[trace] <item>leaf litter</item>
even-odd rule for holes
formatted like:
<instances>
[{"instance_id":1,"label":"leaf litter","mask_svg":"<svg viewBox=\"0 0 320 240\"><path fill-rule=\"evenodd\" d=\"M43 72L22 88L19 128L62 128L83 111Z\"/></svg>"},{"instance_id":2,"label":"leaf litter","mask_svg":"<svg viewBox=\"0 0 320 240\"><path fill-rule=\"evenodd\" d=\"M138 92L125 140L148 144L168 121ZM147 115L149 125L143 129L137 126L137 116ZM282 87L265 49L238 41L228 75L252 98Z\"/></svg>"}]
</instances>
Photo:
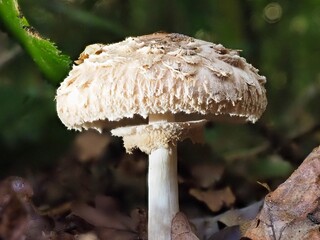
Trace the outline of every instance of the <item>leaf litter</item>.
<instances>
[{"instance_id":1,"label":"leaf litter","mask_svg":"<svg viewBox=\"0 0 320 240\"><path fill-rule=\"evenodd\" d=\"M320 147L318 147L308 156L296 171L282 184L274 191L270 193L266 196L262 210L255 219L251 223L249 227L245 232L245 236L250 239L281 240L293 239L297 240L320 239L320 233L319 229L320 219L320 207L319 203L320 195Z\"/></svg>"},{"instance_id":2,"label":"leaf litter","mask_svg":"<svg viewBox=\"0 0 320 240\"><path fill-rule=\"evenodd\" d=\"M145 202L146 193L145 188L145 179L147 164L146 157L138 151L131 155L126 155L123 149L118 149L109 136L102 137L93 133L87 133L78 135L70 151L63 156L55 169L33 175L25 178L17 177L8 177L0 182L0 239L11 240L53 240L57 239L64 240L74 239L89 240L104 239L121 240L147 240L147 218ZM182 211L177 214L172 223L172 240L191 239L215 240L230 239L250 239L254 240L271 239L319 239L320 211L319 202L320 149L316 148L306 159L287 181L280 185L277 189L266 196L264 203L258 200L247 207L239 209L231 209L237 206L238 196L236 187L243 189L247 186L225 185L226 177L223 165L204 161L192 164L185 164L185 169L180 170L180 194L183 202L192 202L192 205L182 205ZM88 148L86 143L90 143L92 147Z\"/></svg>"}]
</instances>

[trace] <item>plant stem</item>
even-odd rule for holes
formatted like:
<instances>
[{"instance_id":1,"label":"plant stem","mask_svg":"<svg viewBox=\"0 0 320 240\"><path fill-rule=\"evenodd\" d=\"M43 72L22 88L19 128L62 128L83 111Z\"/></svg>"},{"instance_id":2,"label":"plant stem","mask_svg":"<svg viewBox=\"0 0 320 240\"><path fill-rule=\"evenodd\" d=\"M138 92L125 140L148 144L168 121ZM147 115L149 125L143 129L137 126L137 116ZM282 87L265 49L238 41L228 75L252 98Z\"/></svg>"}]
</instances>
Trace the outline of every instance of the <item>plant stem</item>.
<instances>
[{"instance_id":1,"label":"plant stem","mask_svg":"<svg viewBox=\"0 0 320 240\"><path fill-rule=\"evenodd\" d=\"M174 216L179 211L178 194L177 169L177 147L170 143L168 148L162 147L151 152L149 156L149 161L148 184L149 192L148 197L149 201L148 212L148 240L171 240L171 223ZM171 115L151 115L149 118L149 123L174 121L174 117Z\"/></svg>"}]
</instances>

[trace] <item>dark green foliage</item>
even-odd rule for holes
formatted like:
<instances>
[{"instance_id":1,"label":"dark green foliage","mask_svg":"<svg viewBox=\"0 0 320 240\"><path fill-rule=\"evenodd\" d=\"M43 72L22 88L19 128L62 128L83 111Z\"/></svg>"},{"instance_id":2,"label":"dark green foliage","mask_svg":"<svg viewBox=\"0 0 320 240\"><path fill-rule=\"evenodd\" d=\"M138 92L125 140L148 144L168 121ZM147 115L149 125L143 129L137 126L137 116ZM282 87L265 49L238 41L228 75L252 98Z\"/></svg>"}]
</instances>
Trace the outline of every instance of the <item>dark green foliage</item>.
<instances>
[{"instance_id":1,"label":"dark green foliage","mask_svg":"<svg viewBox=\"0 0 320 240\"><path fill-rule=\"evenodd\" d=\"M319 46L320 32L320 6L317 0L286 0L273 2L262 0L257 1L215 0L194 1L190 0L94 0L27 0L21 1L21 8L28 21L16 12L10 16L4 9L4 5L13 8L8 0L0 0L0 11L3 31L0 35L0 57L9 52L10 60L0 64L0 149L3 155L1 161L13 159L24 154L24 161L42 162L56 157L68 147L62 144L68 142L71 134L60 123L56 116L54 99L56 84L62 80L69 66L70 60L61 56L55 46L34 34L28 22L42 35L56 43L63 52L75 59L87 44L98 42L107 43L118 41L129 35L139 35L159 31L178 32L222 44L229 48L242 49L242 55L268 78L267 89L269 104L266 112L257 125L235 126L228 126L217 124L207 130L207 141L214 153L210 158L217 155L241 175L259 180L259 173L263 179L287 175L311 149L320 143L319 125L320 113L319 107L320 97ZM25 52L16 48L17 40L40 67L32 63ZM52 149L40 157L38 151L45 148ZM26 141L31 145L27 150L23 147ZM53 85L47 83L43 80L48 78ZM193 156L194 162L202 156ZM6 37L5 33L10 33L11 38ZM260 172L266 168L265 174ZM272 168L279 170L273 172Z\"/></svg>"},{"instance_id":2,"label":"dark green foliage","mask_svg":"<svg viewBox=\"0 0 320 240\"><path fill-rule=\"evenodd\" d=\"M14 39L18 41L29 54L36 63L41 71L43 72L48 79L57 84L67 73L71 62L68 56L62 54L53 43L48 40L44 38L31 26L29 24L27 20L23 15L18 4L17 0L4 0L0 2L0 11L1 21L5 29Z\"/></svg>"}]
</instances>

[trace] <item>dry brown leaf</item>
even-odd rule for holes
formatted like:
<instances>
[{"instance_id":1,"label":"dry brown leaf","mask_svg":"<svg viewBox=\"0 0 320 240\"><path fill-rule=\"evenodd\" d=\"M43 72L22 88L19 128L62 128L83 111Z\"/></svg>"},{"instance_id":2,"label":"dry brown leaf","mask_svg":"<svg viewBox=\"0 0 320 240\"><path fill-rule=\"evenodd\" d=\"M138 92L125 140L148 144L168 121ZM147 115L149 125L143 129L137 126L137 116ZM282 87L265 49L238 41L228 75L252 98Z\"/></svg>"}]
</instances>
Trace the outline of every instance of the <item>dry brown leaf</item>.
<instances>
[{"instance_id":1,"label":"dry brown leaf","mask_svg":"<svg viewBox=\"0 0 320 240\"><path fill-rule=\"evenodd\" d=\"M118 204L115 198L108 196L100 195L96 195L94 200L95 206L95 207L101 211L106 213L107 212L114 212L118 210Z\"/></svg>"},{"instance_id":2,"label":"dry brown leaf","mask_svg":"<svg viewBox=\"0 0 320 240\"><path fill-rule=\"evenodd\" d=\"M72 209L73 214L79 217L94 226L94 230L97 235L99 239L126 240L133 240L137 239L146 240L147 233L146 228L147 219L145 211L140 209L132 212L131 217L125 215L120 213L117 208L111 209L111 207L115 205L113 198L100 196L96 198L97 208L92 207L86 204L82 203L73 204Z\"/></svg>"},{"instance_id":3,"label":"dry brown leaf","mask_svg":"<svg viewBox=\"0 0 320 240\"><path fill-rule=\"evenodd\" d=\"M74 203L71 208L73 214L83 219L87 222L96 227L102 227L115 229L120 230L134 230L133 226L128 227L127 224L128 221L123 219L125 217L121 215L116 213L113 213L109 215L102 212L95 208L83 203Z\"/></svg>"},{"instance_id":4,"label":"dry brown leaf","mask_svg":"<svg viewBox=\"0 0 320 240\"><path fill-rule=\"evenodd\" d=\"M254 221L252 221L249 227L245 232L245 236L254 240L272 240L276 239L287 240L299 240L320 239L319 225L320 223L320 208L319 204L320 194L320 147L318 147L308 156L297 170L282 184L273 192L266 196L264 205L260 213Z\"/></svg>"},{"instance_id":5,"label":"dry brown leaf","mask_svg":"<svg viewBox=\"0 0 320 240\"><path fill-rule=\"evenodd\" d=\"M267 183L258 181L256 182L263 187L270 193L272 191L270 187Z\"/></svg>"},{"instance_id":6,"label":"dry brown leaf","mask_svg":"<svg viewBox=\"0 0 320 240\"><path fill-rule=\"evenodd\" d=\"M23 178L17 177L9 177L0 183L0 239L13 240L17 240L24 239L28 230L29 225L32 223L33 219L31 218L29 209L31 209L29 201L33 194L33 190L29 182Z\"/></svg>"},{"instance_id":7,"label":"dry brown leaf","mask_svg":"<svg viewBox=\"0 0 320 240\"><path fill-rule=\"evenodd\" d=\"M1 185L0 188L0 198L1 203L0 208L0 239L15 240L20 240L25 234L27 230L28 224L28 216L27 211L23 204L17 196L5 186Z\"/></svg>"},{"instance_id":8,"label":"dry brown leaf","mask_svg":"<svg viewBox=\"0 0 320 240\"><path fill-rule=\"evenodd\" d=\"M217 239L214 237L224 235L226 232L220 234L221 230L221 225L218 223L221 223L228 227L235 226L240 226L240 228L251 220L255 218L260 211L263 203L264 202L260 201L252 204L244 208L240 209L232 209L222 213L222 214L214 216L209 216L196 218L191 220L197 230L198 235L200 239ZM227 230L228 234L233 233L237 234L238 228L234 228ZM237 240L239 240L241 236L239 230L239 234ZM229 239L229 238L216 238L219 239ZM235 238L230 238L233 239Z\"/></svg>"},{"instance_id":9,"label":"dry brown leaf","mask_svg":"<svg viewBox=\"0 0 320 240\"><path fill-rule=\"evenodd\" d=\"M146 156L132 155L131 153L130 155L126 154L127 155L123 156L121 160L117 166L117 172L122 174L120 175L124 175L128 177L140 177L145 175L147 170L147 161Z\"/></svg>"},{"instance_id":10,"label":"dry brown leaf","mask_svg":"<svg viewBox=\"0 0 320 240\"><path fill-rule=\"evenodd\" d=\"M189 190L189 193L197 199L205 203L211 211L216 212L220 210L223 206L227 206L228 207L235 203L235 197L230 188L228 187L227 187L221 190L207 190L205 191L197 189L194 188Z\"/></svg>"},{"instance_id":11,"label":"dry brown leaf","mask_svg":"<svg viewBox=\"0 0 320 240\"><path fill-rule=\"evenodd\" d=\"M26 202L28 202L34 194L33 189L31 185L26 179L20 177L14 176L10 176L12 177L9 177L4 180L5 184L9 184L11 191L13 191L21 201Z\"/></svg>"},{"instance_id":12,"label":"dry brown leaf","mask_svg":"<svg viewBox=\"0 0 320 240\"><path fill-rule=\"evenodd\" d=\"M110 136L102 134L97 133L99 132L93 131L84 131L86 132L79 133L75 139L74 145L76 157L80 160L78 161L85 162L95 160L97 160L103 153L107 147L111 140Z\"/></svg>"},{"instance_id":13,"label":"dry brown leaf","mask_svg":"<svg viewBox=\"0 0 320 240\"><path fill-rule=\"evenodd\" d=\"M199 240L199 239L192 231L192 229L189 222L187 218L182 212L178 212L175 216L172 221L171 230L171 239L174 240Z\"/></svg>"},{"instance_id":14,"label":"dry brown leaf","mask_svg":"<svg viewBox=\"0 0 320 240\"><path fill-rule=\"evenodd\" d=\"M144 209L138 208L136 209L134 209L131 213L131 217L133 222L136 227L136 230L138 234L140 240L147 240L147 221L147 213Z\"/></svg>"},{"instance_id":15,"label":"dry brown leaf","mask_svg":"<svg viewBox=\"0 0 320 240\"><path fill-rule=\"evenodd\" d=\"M46 239L45 234L50 232L53 227L52 222L45 217L40 215L35 209L31 201L31 197L33 196L33 190L31 184L27 180L20 177L14 177L9 177L0 183L0 239L13 240L22 240L20 239L31 240Z\"/></svg>"},{"instance_id":16,"label":"dry brown leaf","mask_svg":"<svg viewBox=\"0 0 320 240\"><path fill-rule=\"evenodd\" d=\"M78 240L78 238L76 238L72 235L67 233L61 232L55 232L51 231L53 232L45 233L43 232L37 235L36 237L34 236L30 238L25 239L27 240L73 240L77 239Z\"/></svg>"},{"instance_id":17,"label":"dry brown leaf","mask_svg":"<svg viewBox=\"0 0 320 240\"><path fill-rule=\"evenodd\" d=\"M98 240L98 236L97 238L96 234L92 233L85 233L87 234L82 234L78 235L76 239L79 240Z\"/></svg>"},{"instance_id":18,"label":"dry brown leaf","mask_svg":"<svg viewBox=\"0 0 320 240\"><path fill-rule=\"evenodd\" d=\"M235 226L227 227L212 235L208 240L238 240L242 237L241 236L240 230L238 225Z\"/></svg>"},{"instance_id":19,"label":"dry brown leaf","mask_svg":"<svg viewBox=\"0 0 320 240\"><path fill-rule=\"evenodd\" d=\"M102 228L98 228L95 230L97 233L98 239L103 240L135 240L140 239L137 235L131 232L121 231L116 229Z\"/></svg>"},{"instance_id":20,"label":"dry brown leaf","mask_svg":"<svg viewBox=\"0 0 320 240\"><path fill-rule=\"evenodd\" d=\"M218 181L220 180L222 175L224 171L224 167L222 165L218 165L207 163L201 163L203 164L199 164L192 167L191 172L192 175L199 187L203 188L207 188L210 187Z\"/></svg>"}]
</instances>

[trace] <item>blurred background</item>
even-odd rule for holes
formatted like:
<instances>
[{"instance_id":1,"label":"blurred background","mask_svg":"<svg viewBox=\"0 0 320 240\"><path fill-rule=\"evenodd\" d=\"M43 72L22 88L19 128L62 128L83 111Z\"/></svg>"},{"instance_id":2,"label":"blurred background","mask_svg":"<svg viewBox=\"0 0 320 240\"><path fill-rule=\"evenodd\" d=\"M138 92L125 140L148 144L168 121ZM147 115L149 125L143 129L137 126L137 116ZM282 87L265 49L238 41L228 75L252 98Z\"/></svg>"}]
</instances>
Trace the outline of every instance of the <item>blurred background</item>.
<instances>
[{"instance_id":1,"label":"blurred background","mask_svg":"<svg viewBox=\"0 0 320 240\"><path fill-rule=\"evenodd\" d=\"M255 0L204 0L200 1L184 0L25 0L20 2L22 11L30 24L45 37L51 39L66 54L75 60L86 45L93 43L110 43L120 41L126 37L147 34L158 31L177 32L216 43L220 43L229 48L242 50L241 54L267 78L268 107L260 121L254 125L250 124L238 126L212 122L206 129L206 144L194 145L187 141L179 145L179 164L181 200L187 209L190 203L203 211L214 212L204 199L200 199L196 191L213 191L217 189L230 189L237 199L230 204L240 207L262 198L267 192L257 181L267 183L272 190L287 177L320 142L320 43L320 5L318 0L283 0L279 1ZM124 153L120 139L111 138L108 134L98 135L93 132L83 134L67 130L61 123L56 115L54 98L57 85L46 79L26 52L1 27L0 36L0 178L12 175L24 176L36 182L45 182L51 186L54 193L43 193L43 198L58 202L84 195L82 189L97 193L116 195L127 191L122 200L128 208L145 204L146 156L138 151L129 156Z\"/></svg>"}]
</instances>

